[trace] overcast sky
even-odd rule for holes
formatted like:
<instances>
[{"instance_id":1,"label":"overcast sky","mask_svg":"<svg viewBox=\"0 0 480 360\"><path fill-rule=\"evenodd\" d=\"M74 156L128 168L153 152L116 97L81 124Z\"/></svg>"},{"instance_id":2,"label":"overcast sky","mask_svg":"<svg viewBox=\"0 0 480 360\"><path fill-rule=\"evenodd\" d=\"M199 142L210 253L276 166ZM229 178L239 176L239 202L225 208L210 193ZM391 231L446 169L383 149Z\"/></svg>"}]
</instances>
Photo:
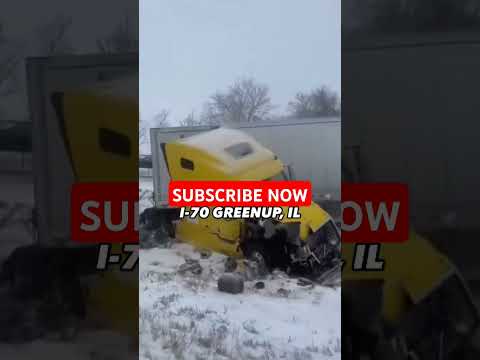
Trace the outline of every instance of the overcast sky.
<instances>
[{"instance_id":1,"label":"overcast sky","mask_svg":"<svg viewBox=\"0 0 480 360\"><path fill-rule=\"evenodd\" d=\"M214 91L225 89L239 77L250 76L270 87L272 100L279 113L285 112L288 101L299 91L306 91L325 84L339 93L341 64L340 4L340 0L210 0L206 1L190 0L140 0L140 108L142 120L150 120L163 109L170 109L172 122L179 121L192 111L200 112L203 104Z\"/></svg>"},{"instance_id":2,"label":"overcast sky","mask_svg":"<svg viewBox=\"0 0 480 360\"><path fill-rule=\"evenodd\" d=\"M8 38L23 43L31 43L38 39L39 31L44 25L60 15L71 16L73 21L67 36L78 53L92 52L95 48L98 37L107 35L119 22L124 20L125 16L129 15L130 21L134 21L138 18L136 4L131 0L85 0L81 1L65 0L44 0L40 2L33 2L29 0L15 0L0 9L0 21ZM29 48L30 53L35 49ZM28 55L35 55L33 52Z\"/></svg>"}]
</instances>

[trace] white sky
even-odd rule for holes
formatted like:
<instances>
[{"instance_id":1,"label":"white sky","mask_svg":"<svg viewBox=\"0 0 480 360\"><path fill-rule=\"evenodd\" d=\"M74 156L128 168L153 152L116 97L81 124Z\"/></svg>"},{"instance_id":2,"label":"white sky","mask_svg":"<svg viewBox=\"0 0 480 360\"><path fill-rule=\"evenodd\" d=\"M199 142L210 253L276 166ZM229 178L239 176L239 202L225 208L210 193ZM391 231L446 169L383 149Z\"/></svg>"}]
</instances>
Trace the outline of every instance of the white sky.
<instances>
[{"instance_id":1,"label":"white sky","mask_svg":"<svg viewBox=\"0 0 480 360\"><path fill-rule=\"evenodd\" d=\"M170 109L173 122L179 121L192 111L200 112L203 104L216 90L224 90L239 77L250 76L270 87L272 100L279 113L284 112L287 104L298 91L307 91L324 84L339 92L341 64L340 0L210 0L206 1L190 0L140 0L140 108L142 120L150 120L162 109Z\"/></svg>"},{"instance_id":2,"label":"white sky","mask_svg":"<svg viewBox=\"0 0 480 360\"><path fill-rule=\"evenodd\" d=\"M72 16L72 24L66 36L77 54L97 52L96 43L98 39L109 35L118 23L124 20L127 15L132 23L132 29L138 30L138 9L136 3L131 0L85 0L81 1L65 0L45 0L37 2L29 0L16 0L4 5L0 12L0 22L10 46L14 46L21 57L38 56L45 55L38 52L38 45L41 34L41 30L44 25L51 22L57 16ZM5 104L0 104L0 122L3 118L17 121L28 119L28 110L24 71L25 66L23 62L19 66L18 80L22 88L19 92L6 98Z\"/></svg>"},{"instance_id":3,"label":"white sky","mask_svg":"<svg viewBox=\"0 0 480 360\"><path fill-rule=\"evenodd\" d=\"M214 91L225 89L235 80L243 76L251 76L270 87L273 103L278 106L277 112L284 112L288 101L299 91L306 91L325 84L340 92L340 0L140 0L140 102L142 118L149 121L163 108L171 110L171 119L179 121L192 111L200 112L203 104ZM26 46L28 55L35 55L35 44L39 26L60 14L73 15L74 20L69 37L78 52L87 52L95 47L96 36L100 33L108 34L128 10L136 18L131 0L111 0L78 2L58 0L49 0L38 4L23 0L17 0L8 7L0 17L8 36ZM24 95L20 94L18 109L25 109Z\"/></svg>"}]
</instances>

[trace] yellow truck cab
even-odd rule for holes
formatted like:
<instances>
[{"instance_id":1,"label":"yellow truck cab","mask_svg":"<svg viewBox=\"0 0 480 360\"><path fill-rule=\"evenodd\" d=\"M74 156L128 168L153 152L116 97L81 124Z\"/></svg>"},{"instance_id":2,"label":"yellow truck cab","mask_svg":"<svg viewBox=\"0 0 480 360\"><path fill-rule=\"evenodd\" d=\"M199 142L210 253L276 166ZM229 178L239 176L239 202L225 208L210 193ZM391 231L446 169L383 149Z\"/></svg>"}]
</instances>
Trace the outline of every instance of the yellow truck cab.
<instances>
[{"instance_id":1,"label":"yellow truck cab","mask_svg":"<svg viewBox=\"0 0 480 360\"><path fill-rule=\"evenodd\" d=\"M448 257L443 254L427 239L411 228L407 241L400 243L387 243L381 244L376 258L384 262L383 269L376 271L354 271L352 265L356 255L356 243L342 243L342 257L345 261L342 276L342 353L348 360L361 353L367 358L378 358L371 353L379 349L371 348L373 344L382 344L383 359L431 359L430 355L436 352L455 358L455 351L467 341L477 329L480 322L480 317L471 293L463 277ZM344 171L343 178L355 181L347 175L353 172ZM342 156L347 157L349 150L344 150Z\"/></svg>"},{"instance_id":2,"label":"yellow truck cab","mask_svg":"<svg viewBox=\"0 0 480 360\"><path fill-rule=\"evenodd\" d=\"M57 114L73 172L75 183L110 182L136 182L138 178L138 79L134 77L124 77L118 80L109 82L91 89L68 91L54 94L52 98ZM107 271L99 271L97 280L91 284L87 301L87 314L96 317L98 321L111 329L130 336L136 341L138 337L138 271L121 271L119 265L111 265ZM112 244L112 253L122 254L122 244Z\"/></svg>"},{"instance_id":3,"label":"yellow truck cab","mask_svg":"<svg viewBox=\"0 0 480 360\"><path fill-rule=\"evenodd\" d=\"M264 180L288 180L282 161L273 153L250 136L237 129L219 128L161 145L171 180ZM282 260L271 254L282 247L282 241L297 242L292 251L305 251L312 255L308 261L315 261L314 249L310 248L315 240L315 236L321 234L324 241L334 244L335 249L339 252L339 233L329 214L313 202L310 206L300 208L301 219L295 220L285 220L271 225L277 231L285 230L288 239L279 237L276 244L273 236L269 241L254 234L257 230L261 232L265 225L263 221L258 222L238 219L220 219L208 218L182 219L177 222L175 228L175 237L182 241L188 242L199 248L212 250L234 257L248 257L258 251L272 267L279 266ZM288 257L301 261L306 261L307 255L301 260L298 254L277 254L283 259L283 266L289 267L286 263ZM255 241L255 246L250 246Z\"/></svg>"},{"instance_id":4,"label":"yellow truck cab","mask_svg":"<svg viewBox=\"0 0 480 360\"><path fill-rule=\"evenodd\" d=\"M460 273L447 257L438 251L428 240L411 230L409 238L405 243L393 244L382 244L378 257L385 262L384 269L380 271L353 271L352 266L355 250L355 244L342 244L342 257L346 260L342 274L342 348L347 359L355 358L352 354L365 353L376 359L374 353L378 351L384 352L380 359L429 359L432 353L443 353L446 358L456 358L455 352L465 344L478 328L480 317L472 296L468 287ZM369 348L374 344L381 348Z\"/></svg>"},{"instance_id":5,"label":"yellow truck cab","mask_svg":"<svg viewBox=\"0 0 480 360\"><path fill-rule=\"evenodd\" d=\"M96 85L93 90L87 88L80 90L56 95L57 107L60 113L66 143L70 156L76 182L136 182L138 178L138 78L132 76L109 82L101 86ZM98 316L99 320L113 329L137 339L138 329L138 271L121 271L118 265L113 265L105 272L100 274L99 281L95 282L89 292L88 303L89 313ZM113 244L112 252L121 254L122 244Z\"/></svg>"}]
</instances>

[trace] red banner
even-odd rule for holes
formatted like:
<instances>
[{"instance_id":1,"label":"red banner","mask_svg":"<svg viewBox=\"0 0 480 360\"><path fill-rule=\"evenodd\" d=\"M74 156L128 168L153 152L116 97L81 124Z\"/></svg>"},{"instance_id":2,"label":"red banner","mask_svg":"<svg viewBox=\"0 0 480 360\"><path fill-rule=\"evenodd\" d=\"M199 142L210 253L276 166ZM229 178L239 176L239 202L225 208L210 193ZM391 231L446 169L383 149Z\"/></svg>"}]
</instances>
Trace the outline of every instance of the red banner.
<instances>
[{"instance_id":1,"label":"red banner","mask_svg":"<svg viewBox=\"0 0 480 360\"><path fill-rule=\"evenodd\" d=\"M407 241L409 234L409 219L408 188L406 184L384 183L371 183L369 184L342 184L342 241L348 243L358 242L367 243L397 243Z\"/></svg>"},{"instance_id":2,"label":"red banner","mask_svg":"<svg viewBox=\"0 0 480 360\"><path fill-rule=\"evenodd\" d=\"M118 183L78 183L73 185L71 195L71 240L87 243L138 243L138 182ZM399 243L407 240L409 235L408 188L403 184L342 184L342 241L349 243ZM311 205L312 193L310 181L172 181L169 186L169 206L181 207L204 206L212 207L281 206L298 207Z\"/></svg>"},{"instance_id":3,"label":"red banner","mask_svg":"<svg viewBox=\"0 0 480 360\"><path fill-rule=\"evenodd\" d=\"M307 181L171 181L169 185L169 205L175 207L190 206L231 206L235 207L256 206L310 206L312 197L311 184Z\"/></svg>"},{"instance_id":4,"label":"red banner","mask_svg":"<svg viewBox=\"0 0 480 360\"><path fill-rule=\"evenodd\" d=\"M71 199L71 236L74 241L86 243L138 243L139 239L138 230L138 183L134 182L128 183L112 182L110 183L77 183L72 186Z\"/></svg>"}]
</instances>

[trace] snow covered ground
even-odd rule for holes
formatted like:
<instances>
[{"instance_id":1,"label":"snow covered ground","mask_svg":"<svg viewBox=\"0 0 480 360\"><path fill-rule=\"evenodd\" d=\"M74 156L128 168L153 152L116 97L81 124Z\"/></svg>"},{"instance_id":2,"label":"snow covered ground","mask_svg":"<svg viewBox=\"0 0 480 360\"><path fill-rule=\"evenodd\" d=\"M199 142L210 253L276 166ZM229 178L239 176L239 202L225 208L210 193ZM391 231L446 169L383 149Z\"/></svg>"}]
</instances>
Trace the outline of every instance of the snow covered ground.
<instances>
[{"instance_id":1,"label":"snow covered ground","mask_svg":"<svg viewBox=\"0 0 480 360\"><path fill-rule=\"evenodd\" d=\"M276 273L263 280L265 289L255 289L255 281L247 281L244 294L234 295L222 293L217 290L217 279L224 270L225 257L219 254L203 257L189 245L174 243L172 247L140 250L140 357L144 360L185 359L221 359L303 359L340 359L340 289L298 286L296 279L291 279L280 273ZM26 344L0 344L0 359L16 358L21 359L60 357L75 360L133 359L137 356L130 351L128 338L102 331L84 331L72 342L59 341L54 338L43 339ZM31 183L17 181L18 193L2 192L0 197L4 202L0 212L3 216L15 203L19 204L12 221L0 230L0 262L17 246L31 243L31 235L24 224L33 203ZM197 259L204 270L200 275L178 273L178 269L186 258ZM141 208L151 206L152 183L142 184Z\"/></svg>"},{"instance_id":2,"label":"snow covered ground","mask_svg":"<svg viewBox=\"0 0 480 360\"><path fill-rule=\"evenodd\" d=\"M138 360L138 355L132 351L131 341L124 336L110 332L97 330L81 331L74 341L65 341L59 340L57 335L53 334L41 339L32 342L11 344L0 342L0 359L52 359L87 360ZM23 245L33 244L33 237L30 224L31 211L34 203L33 194L33 180L31 174L9 173L1 173L0 178L0 265L10 254L16 248ZM6 324L0 323L0 328Z\"/></svg>"},{"instance_id":3,"label":"snow covered ground","mask_svg":"<svg viewBox=\"0 0 480 360\"><path fill-rule=\"evenodd\" d=\"M296 281L281 273L274 273L264 280L265 289L255 289L255 281L247 281L244 294L234 295L218 292L216 280L223 271L225 257L216 253L203 260L200 254L187 244L175 244L172 248L140 250L140 349L141 359L241 359L341 359L340 338L340 290L316 286L312 288L299 286ZM185 261L185 257L198 259L203 269L200 275L176 273L178 268Z\"/></svg>"},{"instance_id":4,"label":"snow covered ground","mask_svg":"<svg viewBox=\"0 0 480 360\"><path fill-rule=\"evenodd\" d=\"M141 360L194 359L285 359L304 360L341 359L341 316L340 312L341 294L340 288L332 288L317 286L300 286L297 279L288 278L283 272L276 272L261 280L266 287L258 290L255 286L258 280L246 281L244 293L235 295L219 292L217 288L218 277L223 273L226 257L220 254L203 255L189 245L174 242L171 247L140 250L140 356ZM177 271L187 259L197 260L202 268L201 274ZM142 189L147 197L152 185L142 183ZM141 207L150 206L145 197L141 202Z\"/></svg>"},{"instance_id":5,"label":"snow covered ground","mask_svg":"<svg viewBox=\"0 0 480 360\"><path fill-rule=\"evenodd\" d=\"M153 181L149 178L141 178L140 181L141 186L139 188L139 207L140 213L147 208L151 207L154 205L153 196Z\"/></svg>"},{"instance_id":6,"label":"snow covered ground","mask_svg":"<svg viewBox=\"0 0 480 360\"><path fill-rule=\"evenodd\" d=\"M96 331L82 333L73 341L63 341L52 339L44 339L24 344L10 344L0 343L0 359L13 359L20 360L43 359L93 360L137 360L138 356L132 352L125 337L110 332Z\"/></svg>"}]
</instances>

